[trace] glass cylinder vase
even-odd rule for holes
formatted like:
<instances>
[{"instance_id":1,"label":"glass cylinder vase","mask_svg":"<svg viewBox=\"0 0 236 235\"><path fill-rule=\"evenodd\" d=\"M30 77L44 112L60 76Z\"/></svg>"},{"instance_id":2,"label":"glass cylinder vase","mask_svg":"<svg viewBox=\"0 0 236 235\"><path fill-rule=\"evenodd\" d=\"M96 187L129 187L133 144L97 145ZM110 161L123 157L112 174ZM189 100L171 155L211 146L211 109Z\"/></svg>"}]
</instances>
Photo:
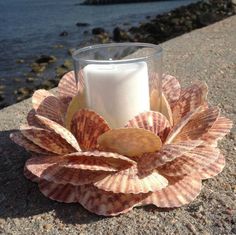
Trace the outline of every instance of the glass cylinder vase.
<instances>
[{"instance_id":1,"label":"glass cylinder vase","mask_svg":"<svg viewBox=\"0 0 236 235\"><path fill-rule=\"evenodd\" d=\"M76 50L73 54L74 67L76 80L78 84L82 84L83 88L83 93L87 108L96 112L104 118L112 128L117 128L124 127L127 122L135 116L142 112L149 111L154 105L157 112L161 101L161 86L162 64L162 51L161 47L156 45L143 43L112 43L108 44L95 45Z\"/></svg>"}]
</instances>

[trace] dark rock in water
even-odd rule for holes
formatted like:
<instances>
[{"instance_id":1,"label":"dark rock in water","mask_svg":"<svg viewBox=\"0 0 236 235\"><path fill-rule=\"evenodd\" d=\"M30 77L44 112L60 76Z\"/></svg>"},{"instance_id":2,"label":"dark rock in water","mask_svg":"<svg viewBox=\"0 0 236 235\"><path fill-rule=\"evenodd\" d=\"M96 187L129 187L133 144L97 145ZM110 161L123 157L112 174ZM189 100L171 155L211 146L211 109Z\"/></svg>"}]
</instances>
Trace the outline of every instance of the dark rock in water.
<instances>
[{"instance_id":1,"label":"dark rock in water","mask_svg":"<svg viewBox=\"0 0 236 235\"><path fill-rule=\"evenodd\" d=\"M66 59L63 64L62 67L63 67L69 70L72 70L73 66L73 64L72 60L68 59Z\"/></svg>"},{"instance_id":2,"label":"dark rock in water","mask_svg":"<svg viewBox=\"0 0 236 235\"><path fill-rule=\"evenodd\" d=\"M35 80L35 78L31 77L27 77L26 80L27 83L33 83Z\"/></svg>"},{"instance_id":3,"label":"dark rock in water","mask_svg":"<svg viewBox=\"0 0 236 235\"><path fill-rule=\"evenodd\" d=\"M60 44L57 44L52 47L54 48L59 48L57 49L61 48L64 48L64 45Z\"/></svg>"},{"instance_id":4,"label":"dark rock in water","mask_svg":"<svg viewBox=\"0 0 236 235\"><path fill-rule=\"evenodd\" d=\"M77 24L76 22L76 26L81 27L86 27L90 25L89 23L78 22Z\"/></svg>"},{"instance_id":5,"label":"dark rock in water","mask_svg":"<svg viewBox=\"0 0 236 235\"><path fill-rule=\"evenodd\" d=\"M2 103L0 103L0 109L2 109L8 106L10 104L8 104L4 102Z\"/></svg>"},{"instance_id":6,"label":"dark rock in water","mask_svg":"<svg viewBox=\"0 0 236 235\"><path fill-rule=\"evenodd\" d=\"M55 80L51 79L47 80L44 80L38 87L42 89L42 88L48 90L54 88L57 84L57 82Z\"/></svg>"},{"instance_id":7,"label":"dark rock in water","mask_svg":"<svg viewBox=\"0 0 236 235\"><path fill-rule=\"evenodd\" d=\"M113 31L113 40L116 42L126 41L129 40L129 37L126 31L118 27L116 27Z\"/></svg>"},{"instance_id":8,"label":"dark rock in water","mask_svg":"<svg viewBox=\"0 0 236 235\"><path fill-rule=\"evenodd\" d=\"M64 31L60 33L59 36L68 36L69 33L66 31Z\"/></svg>"},{"instance_id":9,"label":"dark rock in water","mask_svg":"<svg viewBox=\"0 0 236 235\"><path fill-rule=\"evenodd\" d=\"M20 59L16 61L18 64L23 64L25 61L22 59Z\"/></svg>"},{"instance_id":10,"label":"dark rock in water","mask_svg":"<svg viewBox=\"0 0 236 235\"><path fill-rule=\"evenodd\" d=\"M68 50L68 54L70 55L74 54L72 53L77 49L73 48L69 48Z\"/></svg>"},{"instance_id":11,"label":"dark rock in water","mask_svg":"<svg viewBox=\"0 0 236 235\"><path fill-rule=\"evenodd\" d=\"M103 28L99 27L95 28L92 29L92 34L96 35L100 34L105 33L105 30Z\"/></svg>"},{"instance_id":12,"label":"dark rock in water","mask_svg":"<svg viewBox=\"0 0 236 235\"><path fill-rule=\"evenodd\" d=\"M18 96L16 98L17 102L18 102L30 97L32 94L33 93L33 89L32 89L28 87L22 87L18 89L13 92Z\"/></svg>"},{"instance_id":13,"label":"dark rock in water","mask_svg":"<svg viewBox=\"0 0 236 235\"><path fill-rule=\"evenodd\" d=\"M108 34L107 33L104 33L96 35L97 43L102 43L102 44L110 42L110 39Z\"/></svg>"},{"instance_id":14,"label":"dark rock in water","mask_svg":"<svg viewBox=\"0 0 236 235\"><path fill-rule=\"evenodd\" d=\"M39 64L44 63L52 63L56 61L57 60L55 56L43 55L41 55L40 58L36 59L35 62Z\"/></svg>"},{"instance_id":15,"label":"dark rock in water","mask_svg":"<svg viewBox=\"0 0 236 235\"><path fill-rule=\"evenodd\" d=\"M218 17L213 13L205 13L200 15L199 15L197 19L197 21L200 26L206 26L218 20L217 19Z\"/></svg>"},{"instance_id":16,"label":"dark rock in water","mask_svg":"<svg viewBox=\"0 0 236 235\"><path fill-rule=\"evenodd\" d=\"M86 30L82 33L85 35L89 34L89 32L90 31Z\"/></svg>"},{"instance_id":17,"label":"dark rock in water","mask_svg":"<svg viewBox=\"0 0 236 235\"><path fill-rule=\"evenodd\" d=\"M46 64L44 63L40 64L36 63L32 63L34 64L31 64L32 72L37 73L42 73L46 68Z\"/></svg>"},{"instance_id":18,"label":"dark rock in water","mask_svg":"<svg viewBox=\"0 0 236 235\"><path fill-rule=\"evenodd\" d=\"M0 94L0 101L3 101L5 97L3 97L5 96Z\"/></svg>"},{"instance_id":19,"label":"dark rock in water","mask_svg":"<svg viewBox=\"0 0 236 235\"><path fill-rule=\"evenodd\" d=\"M68 73L68 69L67 69L62 66L56 68L56 73L57 77L62 77L67 71Z\"/></svg>"}]
</instances>

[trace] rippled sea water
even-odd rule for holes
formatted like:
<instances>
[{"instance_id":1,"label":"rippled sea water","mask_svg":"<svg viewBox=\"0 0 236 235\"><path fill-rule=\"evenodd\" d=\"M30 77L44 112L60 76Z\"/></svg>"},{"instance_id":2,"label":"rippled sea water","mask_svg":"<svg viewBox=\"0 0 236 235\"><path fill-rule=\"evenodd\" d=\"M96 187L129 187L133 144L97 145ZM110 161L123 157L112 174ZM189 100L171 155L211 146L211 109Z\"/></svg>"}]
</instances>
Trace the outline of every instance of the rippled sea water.
<instances>
[{"instance_id":1,"label":"rippled sea water","mask_svg":"<svg viewBox=\"0 0 236 235\"><path fill-rule=\"evenodd\" d=\"M24 79L30 71L30 65L34 59L43 54L49 55L51 54L56 56L62 60L68 56L67 50L55 48L55 45L62 45L66 48L77 48L81 46L82 41L85 41L91 37L91 29L95 27L102 27L111 32L113 28L117 26L123 26L123 24L136 25L141 21L145 20L145 16L154 16L171 10L177 7L195 2L197 0L167 1L160 1L147 3L139 3L95 6L79 5L83 0L0 0L0 85L5 85L5 91L6 103L10 104L15 102L14 91L25 83ZM88 27L80 27L76 26L76 22L89 23ZM59 34L63 31L67 31L69 36L60 37ZM25 61L22 65L15 62L21 58ZM86 35L83 31L87 31Z\"/></svg>"}]
</instances>

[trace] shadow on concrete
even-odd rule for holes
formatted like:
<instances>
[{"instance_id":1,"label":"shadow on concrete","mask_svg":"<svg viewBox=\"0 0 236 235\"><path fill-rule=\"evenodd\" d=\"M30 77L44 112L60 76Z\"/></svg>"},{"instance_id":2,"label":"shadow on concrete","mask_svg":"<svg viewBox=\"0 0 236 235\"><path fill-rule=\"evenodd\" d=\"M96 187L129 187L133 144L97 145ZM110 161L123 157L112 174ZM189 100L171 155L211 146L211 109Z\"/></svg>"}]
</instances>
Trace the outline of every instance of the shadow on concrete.
<instances>
[{"instance_id":1,"label":"shadow on concrete","mask_svg":"<svg viewBox=\"0 0 236 235\"><path fill-rule=\"evenodd\" d=\"M87 224L96 222L105 218L100 216L95 215L89 212L77 203L68 204L56 202L49 199L42 195L38 188L38 185L26 179L23 174L24 162L31 156L25 150L14 143L9 137L10 133L14 132L15 130L9 131L1 131L0 134L0 218L8 218L6 217L15 218L28 217L53 211L56 217L65 223L70 224Z\"/></svg>"}]
</instances>

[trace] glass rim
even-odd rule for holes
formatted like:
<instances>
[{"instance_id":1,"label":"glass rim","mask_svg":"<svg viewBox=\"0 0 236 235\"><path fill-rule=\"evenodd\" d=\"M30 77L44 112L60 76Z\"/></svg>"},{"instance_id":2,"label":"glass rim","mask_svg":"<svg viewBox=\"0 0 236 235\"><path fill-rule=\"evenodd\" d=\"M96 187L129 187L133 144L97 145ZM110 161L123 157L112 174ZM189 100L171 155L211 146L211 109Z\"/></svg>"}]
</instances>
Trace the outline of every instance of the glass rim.
<instances>
[{"instance_id":1,"label":"glass rim","mask_svg":"<svg viewBox=\"0 0 236 235\"><path fill-rule=\"evenodd\" d=\"M87 63L102 64L106 63L108 64L112 63L114 64L127 63L143 61L148 59L154 56L161 56L163 51L162 47L159 45L148 43L129 42L127 43L110 43L100 44L96 44L78 49L73 52L72 55L73 60L78 62L82 62L82 61ZM87 59L79 58L78 56L80 53L95 49L110 47L130 47L128 46L136 47L140 47L140 49L148 48L153 49L156 51L146 54L148 55L143 56L139 56L136 58L127 59L111 60L101 60Z\"/></svg>"}]
</instances>

